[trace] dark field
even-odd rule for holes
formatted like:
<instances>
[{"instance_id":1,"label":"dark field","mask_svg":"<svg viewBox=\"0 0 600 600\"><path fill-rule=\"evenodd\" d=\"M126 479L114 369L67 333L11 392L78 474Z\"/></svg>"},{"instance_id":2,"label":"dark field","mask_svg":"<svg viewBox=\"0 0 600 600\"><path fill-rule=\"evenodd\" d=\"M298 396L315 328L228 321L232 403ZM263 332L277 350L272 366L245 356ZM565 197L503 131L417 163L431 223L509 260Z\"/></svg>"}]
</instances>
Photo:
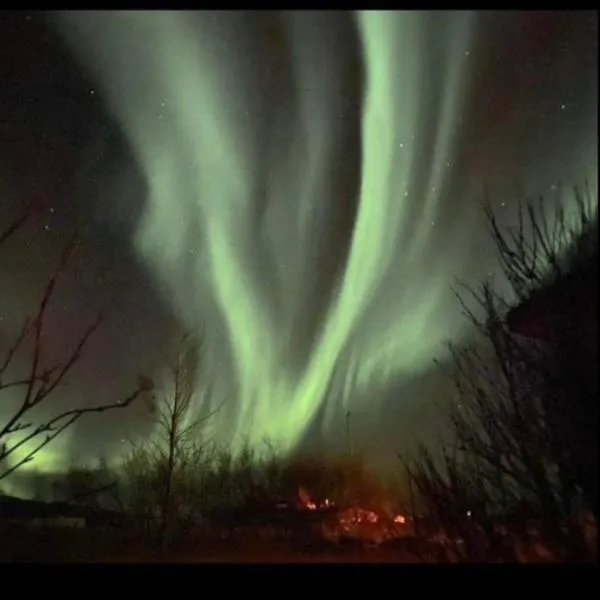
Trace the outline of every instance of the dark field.
<instances>
[{"instance_id":1,"label":"dark field","mask_svg":"<svg viewBox=\"0 0 600 600\"><path fill-rule=\"evenodd\" d=\"M411 564L423 562L416 552L416 545L412 539L395 540L377 547L369 547L357 542L333 544L317 540L242 538L218 539L213 536L191 536L181 543L175 542L170 549L159 549L152 540L144 540L140 535L84 530L57 530L33 531L19 528L3 532L0 547L0 562L19 562L148 563L371 563L398 563Z\"/></svg>"}]
</instances>

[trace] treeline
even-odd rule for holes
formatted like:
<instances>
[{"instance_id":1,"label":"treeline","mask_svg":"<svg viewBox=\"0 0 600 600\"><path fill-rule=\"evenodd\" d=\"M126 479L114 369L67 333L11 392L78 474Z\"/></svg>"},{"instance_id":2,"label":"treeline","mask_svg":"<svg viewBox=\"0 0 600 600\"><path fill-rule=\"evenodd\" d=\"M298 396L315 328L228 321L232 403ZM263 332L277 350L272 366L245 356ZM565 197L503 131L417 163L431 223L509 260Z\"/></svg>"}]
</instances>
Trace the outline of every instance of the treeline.
<instances>
[{"instance_id":1,"label":"treeline","mask_svg":"<svg viewBox=\"0 0 600 600\"><path fill-rule=\"evenodd\" d=\"M477 335L467 346L450 346L452 360L444 365L456 391L450 400L450 435L436 446L421 444L412 455L399 457L405 477L404 498L410 497L412 517L429 532L438 532L438 559L459 561L530 560L532 553L549 560L585 560L596 559L597 517L597 273L590 274L597 263L597 206L588 188L574 189L572 207L547 210L542 201L522 203L515 228L502 229L490 208L485 208L490 234L496 244L500 266L512 295L501 294L490 280L477 289L457 288L457 298ZM399 492L373 474L359 457L284 457L272 446L245 448L238 454L213 444L206 434L206 427L218 412L198 414L196 399L209 389L198 376L197 365L202 363L202 339L185 334L171 363L167 387L158 391L150 380L142 377L132 392L111 404L64 411L38 423L33 417L76 365L101 320L94 320L82 334L72 353L59 362L47 363L43 354L44 321L48 306L75 246L69 243L46 287L36 311L0 358L0 392L19 393L22 400L0 430L0 481L35 459L36 455L80 418L95 413L122 409L135 401L149 403L154 421L154 434L143 443L132 443L117 465L72 469L61 481L63 500L91 506L108 506L133 516L139 527L151 529L164 545L194 524L203 524L214 511L263 505L307 493L312 501L380 509ZM0 236L0 247L22 230L29 216L17 218ZM19 352L27 350L30 361L24 374L7 378Z\"/></svg>"}]
</instances>

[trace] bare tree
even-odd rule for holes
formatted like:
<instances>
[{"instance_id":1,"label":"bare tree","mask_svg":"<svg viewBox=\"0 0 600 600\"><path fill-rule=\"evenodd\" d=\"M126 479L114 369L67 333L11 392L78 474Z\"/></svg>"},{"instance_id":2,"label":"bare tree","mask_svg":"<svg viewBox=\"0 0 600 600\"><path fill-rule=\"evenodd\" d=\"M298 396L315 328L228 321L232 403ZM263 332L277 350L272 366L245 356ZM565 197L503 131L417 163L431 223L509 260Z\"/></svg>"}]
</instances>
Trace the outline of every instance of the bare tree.
<instances>
[{"instance_id":1,"label":"bare tree","mask_svg":"<svg viewBox=\"0 0 600 600\"><path fill-rule=\"evenodd\" d=\"M589 366L579 361L580 374L569 369L569 386L557 384L557 374L564 374L573 362L564 353L564 338L578 338L580 332L569 319L562 318L569 307L554 312L543 326L555 331L541 340L514 334L513 329L519 310L496 292L489 281L476 290L465 288L484 314L483 318L478 317L461 294L457 294L467 317L477 331L477 341L465 347L451 346L450 374L458 393L450 408L451 439L442 445L441 457L436 457L428 447L421 445L414 460L405 462L405 466L430 514L451 537L462 540L458 559L482 559L509 554L504 527L497 525L511 518L511 527L530 539L532 532L523 518L519 529L519 516L537 519L538 526L552 547L555 557L571 558L585 554L578 527L568 525L585 495L586 481L572 459L595 453L591 438L564 413L570 409L587 415L589 422L594 420L589 391L582 383ZM570 221L562 208L556 209L551 226L541 203L522 206L516 229L501 230L491 209L486 210L491 233L499 251L500 262L520 307L556 285L597 252L597 232L591 195L575 190L577 222ZM586 444L576 453L574 435L585 439ZM454 543L451 552L457 555L457 547ZM586 400L577 404L578 396Z\"/></svg>"},{"instance_id":2,"label":"bare tree","mask_svg":"<svg viewBox=\"0 0 600 600\"><path fill-rule=\"evenodd\" d=\"M256 509L262 509L275 503L282 495L282 478L286 463L277 447L265 440L262 448L245 443L235 452L229 447L210 444L207 448L198 490L195 497L209 519L213 518L218 519L224 515L239 514Z\"/></svg>"},{"instance_id":3,"label":"bare tree","mask_svg":"<svg viewBox=\"0 0 600 600\"><path fill-rule=\"evenodd\" d=\"M200 392L196 386L196 371L201 350L198 339L186 333L178 344L176 356L169 369L168 388L153 398L149 405L155 425L155 431L152 440L139 445L134 444L133 452L124 466L128 479L144 480L146 493L150 498L138 499L138 505L144 504L146 512L158 511L160 537L162 544L169 544L175 525L190 516L191 507L184 506L192 481L208 458L208 441L203 438L202 425L215 415L219 408L199 417L195 415L200 393L207 394L209 389L203 388Z\"/></svg>"},{"instance_id":4,"label":"bare tree","mask_svg":"<svg viewBox=\"0 0 600 600\"><path fill-rule=\"evenodd\" d=\"M75 237L66 246L59 259L57 267L45 286L41 299L34 316L25 320L17 336L0 359L0 393L8 391L22 391L22 400L0 429L0 481L30 462L46 447L62 433L85 415L103 412L126 407L142 394L153 387L148 379L141 377L138 386L132 393L117 402L59 411L44 420L33 418L40 405L46 406L49 398L59 387L67 383L67 377L80 359L86 345L101 323L101 315L97 316L78 339L72 351L61 361L50 363L45 359L43 350L44 326L49 306L59 279L62 275L76 246ZM32 213L27 212L22 216L14 220L0 236L0 246L8 241L27 221ZM24 353L30 348L30 355L25 374L9 379L9 374L20 351ZM24 450L23 454L10 464L10 459L16 457L19 450Z\"/></svg>"}]
</instances>

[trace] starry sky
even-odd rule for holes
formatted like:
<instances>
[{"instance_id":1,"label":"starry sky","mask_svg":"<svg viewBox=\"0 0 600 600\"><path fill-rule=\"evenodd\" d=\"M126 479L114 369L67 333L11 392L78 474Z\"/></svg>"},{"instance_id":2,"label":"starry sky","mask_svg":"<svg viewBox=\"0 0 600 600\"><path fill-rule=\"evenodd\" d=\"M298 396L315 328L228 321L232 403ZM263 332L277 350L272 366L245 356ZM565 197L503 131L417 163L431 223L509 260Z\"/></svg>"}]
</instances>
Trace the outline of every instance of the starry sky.
<instances>
[{"instance_id":1,"label":"starry sky","mask_svg":"<svg viewBox=\"0 0 600 600\"><path fill-rule=\"evenodd\" d=\"M112 401L135 386L138 373L153 376L160 386L165 363L181 330L203 331L205 352L198 374L200 387L211 383L197 410L226 402L213 428L224 443L275 438L286 451L306 443L319 448L344 446L345 412L350 409L355 442L383 462L411 438L429 436L449 385L432 360L443 357L446 340L463 341L470 335L450 289L455 276L473 284L495 272L496 263L479 204L485 189L502 220L509 226L523 194L546 194L549 203L560 201L562 187L597 177L597 15L585 12L315 12L94 12L42 13L0 12L0 223L6 223L29 203L38 207L35 218L0 253L0 348L4 346L36 301L66 239L76 231L81 243L52 303L44 344L48 358L62 355L100 309L106 318L69 383L53 401L61 406ZM36 468L55 469L71 460L118 453L123 440L151 434L152 422L143 405L81 422L39 460Z\"/></svg>"}]
</instances>

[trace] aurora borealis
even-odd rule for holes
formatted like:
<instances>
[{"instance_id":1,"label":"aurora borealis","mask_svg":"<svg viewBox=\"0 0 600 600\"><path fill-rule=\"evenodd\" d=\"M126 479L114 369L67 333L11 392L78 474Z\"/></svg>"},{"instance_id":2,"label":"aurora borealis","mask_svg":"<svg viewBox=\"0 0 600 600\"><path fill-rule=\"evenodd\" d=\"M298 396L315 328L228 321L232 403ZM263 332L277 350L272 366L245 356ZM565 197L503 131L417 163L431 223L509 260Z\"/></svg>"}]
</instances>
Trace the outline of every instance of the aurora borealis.
<instances>
[{"instance_id":1,"label":"aurora borealis","mask_svg":"<svg viewBox=\"0 0 600 600\"><path fill-rule=\"evenodd\" d=\"M247 437L257 445L267 436L289 451L308 438L339 445L346 409L356 416L356 434L385 454L416 428L426 431L432 403L445 390L433 363L447 340L461 340L467 333L450 288L456 277L475 283L496 268L479 203L486 186L508 225L519 193L556 195L561 184L597 179L597 31L594 13L429 12L250 12L76 11L49 15L51 34L64 41L70 57L97 102L124 141L127 152L99 142L100 117L79 126L77 156L63 178L89 179L64 194L80 203L80 223L98 213L100 222L87 230L90 263L105 265L111 285L91 277L87 292L70 282L66 303L107 298L116 323L133 322L131 332L114 324L89 354L108 361L119 387L127 369L148 370L160 380L159 345L168 343L172 322L205 333L205 358L199 377L212 383L208 403L225 405L214 425L220 439L235 444ZM76 389L87 392L108 376L100 368L86 367ZM94 452L118 449L120 430L111 435L89 434ZM115 345L132 350L122 362L111 355ZM115 157L109 169L97 156L99 147ZM56 318L60 324L78 322L77 311ZM127 246L137 259L120 258L118 249ZM73 439L84 446L86 437L75 431ZM133 278L118 269L145 273Z\"/></svg>"}]
</instances>

